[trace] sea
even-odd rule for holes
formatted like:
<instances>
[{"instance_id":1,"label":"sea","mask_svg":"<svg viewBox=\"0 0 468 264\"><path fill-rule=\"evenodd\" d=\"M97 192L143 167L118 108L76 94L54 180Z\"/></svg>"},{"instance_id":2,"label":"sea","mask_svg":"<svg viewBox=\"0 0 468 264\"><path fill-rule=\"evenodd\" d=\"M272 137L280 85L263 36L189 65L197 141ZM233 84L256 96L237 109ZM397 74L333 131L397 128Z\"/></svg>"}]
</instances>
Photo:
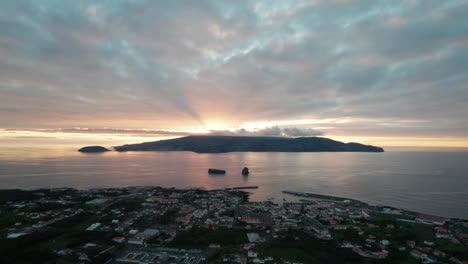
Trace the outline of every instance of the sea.
<instances>
[{"instance_id":1,"label":"sea","mask_svg":"<svg viewBox=\"0 0 468 264\"><path fill-rule=\"evenodd\" d=\"M283 190L322 194L350 198L373 204L390 206L433 215L457 218L468 219L468 152L460 151L414 151L390 150L383 153L343 152L290 153L276 152L240 152L216 154L201 154L190 152L110 152L95 154L85 154L72 147L5 147L0 150L0 189L26 189L68 187L83 189L108 187L153 186L184 188L200 188L208 190L258 185L258 189L249 189L251 201L269 200L274 202L295 201L302 198L282 193ZM208 168L225 169L226 175L211 175L207 173ZM243 176L240 171L247 166L250 171L250 176Z\"/></svg>"}]
</instances>

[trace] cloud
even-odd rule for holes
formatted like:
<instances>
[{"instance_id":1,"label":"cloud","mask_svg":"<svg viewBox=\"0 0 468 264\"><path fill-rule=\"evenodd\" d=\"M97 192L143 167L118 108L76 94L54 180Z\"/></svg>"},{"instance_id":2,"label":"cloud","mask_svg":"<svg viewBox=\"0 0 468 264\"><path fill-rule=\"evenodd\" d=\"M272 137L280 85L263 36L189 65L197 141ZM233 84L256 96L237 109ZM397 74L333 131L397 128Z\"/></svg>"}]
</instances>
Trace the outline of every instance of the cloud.
<instances>
[{"instance_id":1,"label":"cloud","mask_svg":"<svg viewBox=\"0 0 468 264\"><path fill-rule=\"evenodd\" d=\"M248 130L243 128L235 130L211 130L207 133L201 132L195 133L191 131L180 131L158 130L127 129L103 128L95 129L97 128L71 128L49 129L3 129L3 131L12 132L29 132L54 133L64 133L87 134L133 135L144 136L177 136L200 135L217 135L240 136L261 136L284 137L303 137L323 135L323 132L308 128L287 127L281 128L276 126L259 129Z\"/></svg>"},{"instance_id":2,"label":"cloud","mask_svg":"<svg viewBox=\"0 0 468 264\"><path fill-rule=\"evenodd\" d=\"M213 130L209 132L209 135L218 135L239 136L256 136L279 137L305 137L318 136L323 135L323 132L313 129L307 128L287 127L283 128L276 126L272 126L274 127L269 127L261 129L252 130L240 129L231 131L229 130Z\"/></svg>"},{"instance_id":3,"label":"cloud","mask_svg":"<svg viewBox=\"0 0 468 264\"><path fill-rule=\"evenodd\" d=\"M269 1L148 1L142 0L88 1L6 1L0 10L0 125L5 128L56 129L60 127L121 127L129 133L164 134L166 130L189 131L198 128L209 129L221 123L227 128L237 128L249 123L283 120L323 120L334 119L353 120L346 124L322 124L324 133L358 133L378 135L389 132L387 124L391 124L392 133L411 135L418 133L443 136L459 135L467 131L468 95L468 17L464 12L468 7L468 1L415 0L411 1ZM289 136L316 135L305 127L267 128L259 134ZM358 120L372 120L372 125L362 123ZM409 127L403 120L413 121L414 125Z\"/></svg>"},{"instance_id":4,"label":"cloud","mask_svg":"<svg viewBox=\"0 0 468 264\"><path fill-rule=\"evenodd\" d=\"M171 131L165 130L153 130L131 129L127 129L105 128L60 128L58 129L2 129L5 131L27 131L31 132L54 133L66 133L89 134L110 134L133 135L139 135L160 136L185 136L190 134L190 132Z\"/></svg>"}]
</instances>

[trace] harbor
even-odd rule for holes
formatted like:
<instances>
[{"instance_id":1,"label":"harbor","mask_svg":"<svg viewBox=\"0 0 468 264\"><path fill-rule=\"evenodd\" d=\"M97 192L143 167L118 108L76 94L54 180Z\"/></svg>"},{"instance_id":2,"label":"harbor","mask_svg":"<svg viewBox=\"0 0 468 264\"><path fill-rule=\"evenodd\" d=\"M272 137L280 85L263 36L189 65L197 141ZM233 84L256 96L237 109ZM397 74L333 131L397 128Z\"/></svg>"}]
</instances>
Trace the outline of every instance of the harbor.
<instances>
[{"instance_id":1,"label":"harbor","mask_svg":"<svg viewBox=\"0 0 468 264\"><path fill-rule=\"evenodd\" d=\"M318 199L336 201L341 202L345 202L349 201L350 202L361 203L365 204L365 203L358 200L347 198L340 197L327 195L318 194L312 193L308 193L291 191L283 190L283 193L295 196L311 198Z\"/></svg>"}]
</instances>

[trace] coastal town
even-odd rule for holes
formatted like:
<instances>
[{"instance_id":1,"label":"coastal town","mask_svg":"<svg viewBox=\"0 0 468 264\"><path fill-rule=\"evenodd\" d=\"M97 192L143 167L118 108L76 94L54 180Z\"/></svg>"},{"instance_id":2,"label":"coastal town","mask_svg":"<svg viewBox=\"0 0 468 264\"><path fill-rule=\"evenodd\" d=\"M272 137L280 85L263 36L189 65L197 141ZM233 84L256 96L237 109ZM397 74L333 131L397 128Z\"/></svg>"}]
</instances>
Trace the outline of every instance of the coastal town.
<instances>
[{"instance_id":1,"label":"coastal town","mask_svg":"<svg viewBox=\"0 0 468 264\"><path fill-rule=\"evenodd\" d=\"M468 221L421 214L390 207L369 204L351 199L286 191L285 193L302 198L296 202L283 201L280 205L271 201L250 202L248 192L239 188L217 190L183 189L152 187L130 187L78 190L69 188L25 190L0 190L0 263L57 263L103 263L110 264L127 263L142 264L175 263L193 264L214 263L432 263L468 264Z\"/></svg>"}]
</instances>

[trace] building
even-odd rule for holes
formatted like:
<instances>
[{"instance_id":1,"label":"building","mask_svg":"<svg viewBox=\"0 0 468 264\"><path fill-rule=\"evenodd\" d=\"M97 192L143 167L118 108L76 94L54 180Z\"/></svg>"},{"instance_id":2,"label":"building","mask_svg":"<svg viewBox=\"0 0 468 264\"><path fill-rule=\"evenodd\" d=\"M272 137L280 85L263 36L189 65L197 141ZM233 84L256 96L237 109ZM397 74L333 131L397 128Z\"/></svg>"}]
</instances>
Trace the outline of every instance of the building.
<instances>
[{"instance_id":1,"label":"building","mask_svg":"<svg viewBox=\"0 0 468 264\"><path fill-rule=\"evenodd\" d=\"M243 215L245 216L242 216L240 220L249 224L257 224L261 223L260 219L255 217L252 217L248 215Z\"/></svg>"},{"instance_id":2,"label":"building","mask_svg":"<svg viewBox=\"0 0 468 264\"><path fill-rule=\"evenodd\" d=\"M152 248L128 249L119 257L115 260L119 263L147 264L157 264L180 263L201 264L205 263L205 258L200 250L188 250L169 248L163 248L160 247L156 248Z\"/></svg>"},{"instance_id":3,"label":"building","mask_svg":"<svg viewBox=\"0 0 468 264\"><path fill-rule=\"evenodd\" d=\"M93 231L100 227L101 225L101 223L95 223L93 224L86 229L86 231Z\"/></svg>"},{"instance_id":4,"label":"building","mask_svg":"<svg viewBox=\"0 0 468 264\"><path fill-rule=\"evenodd\" d=\"M422 259L427 255L421 252L416 250L412 250L411 252L410 250L410 255L418 259Z\"/></svg>"},{"instance_id":5,"label":"building","mask_svg":"<svg viewBox=\"0 0 468 264\"><path fill-rule=\"evenodd\" d=\"M121 243L125 242L125 238L123 237L114 237L112 240L117 243Z\"/></svg>"},{"instance_id":6,"label":"building","mask_svg":"<svg viewBox=\"0 0 468 264\"><path fill-rule=\"evenodd\" d=\"M252 243L256 242L260 239L260 235L257 233L247 233L247 236L250 243Z\"/></svg>"},{"instance_id":7,"label":"building","mask_svg":"<svg viewBox=\"0 0 468 264\"><path fill-rule=\"evenodd\" d=\"M443 225L446 223L447 219L447 218L435 216L420 214L414 219L417 221L426 224Z\"/></svg>"},{"instance_id":8,"label":"building","mask_svg":"<svg viewBox=\"0 0 468 264\"><path fill-rule=\"evenodd\" d=\"M98 199L94 199L86 202L86 205L101 206L106 204L109 200L110 199L100 198L96 198Z\"/></svg>"}]
</instances>

